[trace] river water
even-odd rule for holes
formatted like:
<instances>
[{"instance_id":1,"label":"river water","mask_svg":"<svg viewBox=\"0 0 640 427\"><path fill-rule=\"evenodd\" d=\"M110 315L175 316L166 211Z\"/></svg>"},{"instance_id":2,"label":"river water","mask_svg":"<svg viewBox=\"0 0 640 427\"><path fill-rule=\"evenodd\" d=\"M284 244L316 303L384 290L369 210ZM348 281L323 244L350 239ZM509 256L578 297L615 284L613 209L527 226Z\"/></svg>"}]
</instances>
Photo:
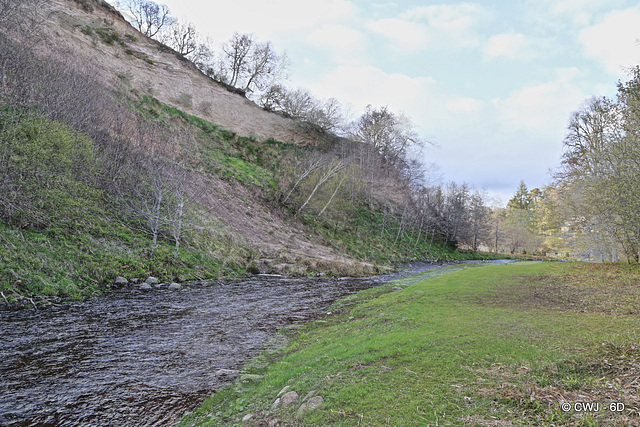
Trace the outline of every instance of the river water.
<instances>
[{"instance_id":1,"label":"river water","mask_svg":"<svg viewBox=\"0 0 640 427\"><path fill-rule=\"evenodd\" d=\"M324 316L331 303L340 297L436 266L432 264L415 264L398 274L365 278L305 278L297 279L260 276L244 280L188 285L179 290L157 289L148 291L134 290L115 291L105 296L45 310L0 311L0 425L21 426L134 426L169 425L194 408L215 391L231 383L246 360L258 354L281 327Z\"/></svg>"}]
</instances>

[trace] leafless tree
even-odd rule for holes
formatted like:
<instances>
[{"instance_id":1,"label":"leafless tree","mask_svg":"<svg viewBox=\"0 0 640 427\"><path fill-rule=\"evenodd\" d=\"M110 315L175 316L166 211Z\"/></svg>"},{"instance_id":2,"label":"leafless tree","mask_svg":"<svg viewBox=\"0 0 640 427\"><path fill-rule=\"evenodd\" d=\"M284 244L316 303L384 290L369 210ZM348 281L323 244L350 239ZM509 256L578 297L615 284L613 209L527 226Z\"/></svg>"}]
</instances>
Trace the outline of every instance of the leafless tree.
<instances>
[{"instance_id":1,"label":"leafless tree","mask_svg":"<svg viewBox=\"0 0 640 427\"><path fill-rule=\"evenodd\" d=\"M242 89L247 92L257 90L261 91L268 88L277 74L279 66L281 67L283 59L275 52L270 42L254 43L253 47L247 59L246 71L246 75L244 79L244 85Z\"/></svg>"},{"instance_id":2,"label":"leafless tree","mask_svg":"<svg viewBox=\"0 0 640 427\"><path fill-rule=\"evenodd\" d=\"M281 201L283 204L286 203L302 181L306 179L307 177L328 162L328 158L320 153L315 152L303 161L296 169L299 169L295 183L291 187L286 196Z\"/></svg>"},{"instance_id":3,"label":"leafless tree","mask_svg":"<svg viewBox=\"0 0 640 427\"><path fill-rule=\"evenodd\" d=\"M470 196L468 209L469 213L468 217L469 223L467 228L467 232L465 237L466 243L470 246L473 251L477 251L480 244L488 239L489 233L489 223L490 211L485 203L485 196L478 190L473 190Z\"/></svg>"},{"instance_id":4,"label":"leafless tree","mask_svg":"<svg viewBox=\"0 0 640 427\"><path fill-rule=\"evenodd\" d=\"M410 122L405 116L394 114L385 107L376 109L369 105L363 114L352 127L351 133L351 137L358 141L364 142L374 147L382 157L386 163L397 164L405 160L408 148L414 146L421 147L423 143L414 131Z\"/></svg>"},{"instance_id":5,"label":"leafless tree","mask_svg":"<svg viewBox=\"0 0 640 427\"><path fill-rule=\"evenodd\" d=\"M212 69L210 74L213 78L249 93L253 93L256 99L260 99L260 94L283 79L286 72L287 64L286 55L276 53L270 42L257 42L251 34L234 33L230 40L222 46L222 52L216 67Z\"/></svg>"},{"instance_id":6,"label":"leafless tree","mask_svg":"<svg viewBox=\"0 0 640 427\"><path fill-rule=\"evenodd\" d=\"M342 126L343 119L342 110L342 106L336 98L330 98L323 101L313 96L309 90L302 88L288 89L280 85L271 85L263 94L259 101L262 106L268 110L282 113L295 119L315 125L327 132L337 132Z\"/></svg>"},{"instance_id":7,"label":"leafless tree","mask_svg":"<svg viewBox=\"0 0 640 427\"><path fill-rule=\"evenodd\" d=\"M193 51L186 56L200 70L207 75L211 77L215 74L215 54L212 48L212 43L208 38L203 41L199 41Z\"/></svg>"},{"instance_id":8,"label":"leafless tree","mask_svg":"<svg viewBox=\"0 0 640 427\"><path fill-rule=\"evenodd\" d=\"M306 207L318 190L321 187L330 179L345 168L345 163L341 160L336 159L332 161L328 164L322 169L314 186L312 190L303 204L297 209L296 215L300 214L305 207Z\"/></svg>"},{"instance_id":9,"label":"leafless tree","mask_svg":"<svg viewBox=\"0 0 640 427\"><path fill-rule=\"evenodd\" d=\"M120 6L124 6L131 16L133 21L132 24L142 33L151 38L155 37L161 30L175 21L175 18L171 17L169 8L163 4L158 4L149 0L123 0Z\"/></svg>"},{"instance_id":10,"label":"leafless tree","mask_svg":"<svg viewBox=\"0 0 640 427\"><path fill-rule=\"evenodd\" d=\"M295 119L304 120L308 118L313 110L316 108L317 100L310 92L310 91L304 88L296 88L292 90L283 90L284 94L279 109Z\"/></svg>"},{"instance_id":11,"label":"leafless tree","mask_svg":"<svg viewBox=\"0 0 640 427\"><path fill-rule=\"evenodd\" d=\"M225 56L224 61L225 67L222 69L229 74L225 76L220 76L224 82L232 86L237 87L240 79L247 72L247 60L251 51L254 42L252 35L246 34L234 33L232 37L227 43L223 45L222 50Z\"/></svg>"},{"instance_id":12,"label":"leafless tree","mask_svg":"<svg viewBox=\"0 0 640 427\"><path fill-rule=\"evenodd\" d=\"M269 111L280 112L284 112L282 106L285 101L285 97L287 93L287 89L280 84L273 84L266 89L259 98L258 103L260 105L265 109Z\"/></svg>"},{"instance_id":13,"label":"leafless tree","mask_svg":"<svg viewBox=\"0 0 640 427\"><path fill-rule=\"evenodd\" d=\"M193 23L184 23L176 20L166 27L160 34L160 41L173 49L181 55L186 57L197 51L199 44L197 31Z\"/></svg>"}]
</instances>

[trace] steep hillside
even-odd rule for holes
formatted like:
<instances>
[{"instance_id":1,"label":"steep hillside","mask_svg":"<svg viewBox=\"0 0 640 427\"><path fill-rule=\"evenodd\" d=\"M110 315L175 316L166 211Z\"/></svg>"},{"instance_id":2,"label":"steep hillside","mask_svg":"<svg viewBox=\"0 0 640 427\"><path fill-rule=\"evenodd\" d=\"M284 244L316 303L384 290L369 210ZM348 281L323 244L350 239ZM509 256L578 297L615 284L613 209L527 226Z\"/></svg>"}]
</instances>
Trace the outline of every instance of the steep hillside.
<instances>
[{"instance_id":1,"label":"steep hillside","mask_svg":"<svg viewBox=\"0 0 640 427\"><path fill-rule=\"evenodd\" d=\"M44 3L42 13L48 18L44 29L50 42L41 54L54 57L66 52L80 61L97 65L101 79L116 89L128 89L133 95L148 94L167 104L233 131L242 136L253 136L303 144L316 142L313 137L303 132L295 121L267 112L242 96L229 90L203 74L191 63L161 44L143 35L134 28L116 11L104 2L68 0L49 0Z\"/></svg>"},{"instance_id":2,"label":"steep hillside","mask_svg":"<svg viewBox=\"0 0 640 427\"><path fill-rule=\"evenodd\" d=\"M320 142L311 135L303 133L298 122L264 110L237 93L205 76L190 63L171 50L138 32L116 11L103 2L64 0L54 0L43 3L41 14L47 19L42 28L47 42L41 44L40 54L49 58L68 57L79 63L91 65L91 70L99 72L99 79L114 89L136 99L144 95L149 95L165 104L208 121L242 136L263 140L269 138L297 144L316 144ZM353 264L353 260L307 238L303 227L285 219L263 203L261 194L239 183L204 174L200 174L190 181L200 183L199 202L228 228L236 233L236 238L257 249L265 259L278 258L283 251L289 253L275 270L283 270L283 264L299 262L303 257L330 262Z\"/></svg>"},{"instance_id":3,"label":"steep hillside","mask_svg":"<svg viewBox=\"0 0 640 427\"><path fill-rule=\"evenodd\" d=\"M0 291L7 302L42 295L82 298L100 291L118 275L137 282L152 274L165 281L208 278L245 273L318 274L356 275L378 273L394 263L411 259L442 259L462 256L441 244L445 236L436 223L426 221L424 211L414 198L402 158L386 158L371 143L350 141L312 130L299 122L263 110L234 90L210 79L176 53L132 28L117 11L102 0L30 0L15 3L17 14L0 17L0 61L2 76L0 93ZM435 212L434 221L447 215Z\"/></svg>"}]
</instances>

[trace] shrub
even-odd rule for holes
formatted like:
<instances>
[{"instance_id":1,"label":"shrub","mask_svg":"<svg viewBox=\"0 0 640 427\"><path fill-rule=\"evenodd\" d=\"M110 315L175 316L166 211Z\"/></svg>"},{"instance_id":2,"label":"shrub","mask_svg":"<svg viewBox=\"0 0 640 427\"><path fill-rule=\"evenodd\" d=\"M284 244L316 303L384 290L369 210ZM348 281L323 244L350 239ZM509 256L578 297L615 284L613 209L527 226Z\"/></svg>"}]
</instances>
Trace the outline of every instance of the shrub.
<instances>
[{"instance_id":1,"label":"shrub","mask_svg":"<svg viewBox=\"0 0 640 427\"><path fill-rule=\"evenodd\" d=\"M92 27L88 25L84 25L86 26L82 27L80 31L84 34L87 35L93 35L94 31Z\"/></svg>"},{"instance_id":2,"label":"shrub","mask_svg":"<svg viewBox=\"0 0 640 427\"><path fill-rule=\"evenodd\" d=\"M74 0L78 3L83 7L85 11L92 12L95 10L88 0Z\"/></svg>"},{"instance_id":3,"label":"shrub","mask_svg":"<svg viewBox=\"0 0 640 427\"><path fill-rule=\"evenodd\" d=\"M96 153L92 140L85 135L75 132L65 125L35 116L28 116L13 126L6 126L7 113L0 114L0 122L3 126L0 136L7 154L2 179L3 187L0 193L0 217L15 225L42 228L54 221L73 222L81 220L88 206L88 201L96 197L97 190L92 184L96 171Z\"/></svg>"},{"instance_id":4,"label":"shrub","mask_svg":"<svg viewBox=\"0 0 640 427\"><path fill-rule=\"evenodd\" d=\"M124 45L124 43L120 38L119 34L112 28L96 28L95 31L97 35L101 38L104 43L111 45L115 43L119 44Z\"/></svg>"}]
</instances>

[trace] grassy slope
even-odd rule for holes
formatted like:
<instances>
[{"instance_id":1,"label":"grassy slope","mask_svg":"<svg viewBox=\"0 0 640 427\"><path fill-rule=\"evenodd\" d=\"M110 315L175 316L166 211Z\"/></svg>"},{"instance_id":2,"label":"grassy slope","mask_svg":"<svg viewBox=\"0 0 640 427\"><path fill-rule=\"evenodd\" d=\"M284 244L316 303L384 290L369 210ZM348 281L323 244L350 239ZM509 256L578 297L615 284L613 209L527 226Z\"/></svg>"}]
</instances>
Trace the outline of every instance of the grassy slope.
<instances>
[{"instance_id":1,"label":"grassy slope","mask_svg":"<svg viewBox=\"0 0 640 427\"><path fill-rule=\"evenodd\" d=\"M171 238L162 235L157 252L150 257L151 238L140 225L132 224L118 211L118 207L106 201L112 198L94 185L86 190L93 196L67 195L64 202L80 212L73 221L58 213L63 192L49 194L49 211L43 210L46 226L36 228L18 227L0 222L0 289L9 301L31 306L32 301L24 299L34 297L80 299L97 294L118 275L142 279L151 274L163 280L173 280L178 277L203 278L242 273L254 262L252 250L228 233L222 224L212 224L209 217L200 225L210 227L216 232L208 236L201 233L187 233L184 244L177 258L173 258ZM262 194L265 202L287 214L275 200L278 189L279 164L284 156L296 156L300 148L271 139L264 141L240 137L234 133L144 95L140 100L131 103L131 107L141 115L167 124L176 123L192 132L198 140L198 164L193 165L214 176L236 181ZM314 216L302 216L302 220L321 242L361 260L383 264L424 258L428 248L431 257L441 259L462 259L470 255L456 253L435 241L431 246L425 238L416 246L410 239L417 234L411 229L395 242L397 223L387 224L389 231L384 237L379 234L381 216L362 208L356 217L336 222L322 222ZM41 143L32 142L34 152L45 151ZM340 274L355 275L355 271L336 271ZM70 135L76 134L62 125L63 130Z\"/></svg>"},{"instance_id":2,"label":"grassy slope","mask_svg":"<svg viewBox=\"0 0 640 427\"><path fill-rule=\"evenodd\" d=\"M119 274L128 278L146 278L149 274L165 280L208 278L245 273L247 264L253 260L254 253L212 218L202 214L197 225L211 229L210 233L197 233L193 230L185 230L181 250L174 256L173 243L168 233L162 234L157 250L151 255L151 237L144 226L129 219L113 201L114 196L107 194L95 184L86 184L84 192L51 191L43 195L32 193L33 206L41 206L37 213L42 220L39 226L24 226L20 217L12 218L13 224L0 222L0 288L6 301L29 307L34 303L31 297L37 297L36 304L47 305L50 300L60 298L81 299L98 294ZM28 132L19 133L15 140L31 149L31 157L46 156L50 145L58 143L63 138L89 140L91 155L95 152L92 141L62 125L40 119L41 128L47 130L47 125L57 132L39 133L39 139L31 138ZM235 134L217 128L211 124L196 122L197 118L192 118L190 123L196 133L207 124L211 143L223 146L229 140L236 140ZM51 169L66 167L73 159L65 152L67 156L47 157ZM214 169L212 173L224 175L223 162L208 165ZM37 170L48 164L43 159L28 165ZM255 171L239 173L239 179L252 179ZM33 186L48 187L34 180ZM151 111L138 107L142 114Z\"/></svg>"},{"instance_id":3,"label":"grassy slope","mask_svg":"<svg viewBox=\"0 0 640 427\"><path fill-rule=\"evenodd\" d=\"M229 248L222 234L195 245L185 245L175 259L174 249L169 242L161 241L154 254L150 255L151 238L144 233L128 227L114 218L96 218L100 223L74 230L51 228L43 230L23 230L0 223L0 289L8 301L30 307L33 302L26 302L24 297L43 297L37 302L46 305L48 300L61 298L78 300L97 295L118 275L130 278L145 278L150 275L166 280L174 280L179 277L191 279L216 277L224 274L228 275L244 271L243 261L235 254L243 248ZM223 259L227 252L231 253L225 263Z\"/></svg>"},{"instance_id":4,"label":"grassy slope","mask_svg":"<svg viewBox=\"0 0 640 427\"><path fill-rule=\"evenodd\" d=\"M259 189L266 198L265 202L273 204L275 208L282 209L272 198L279 191L287 191L279 187L278 176L282 173L280 164L285 157L294 157L300 155L300 147L272 139L261 142L251 138L238 137L233 133L204 120L162 103L145 94L136 105L136 109L146 115L162 121L177 120L198 129L200 140L200 160L207 171L227 179L234 179L246 186ZM385 228L382 214L354 205L346 206L347 210L356 210L355 214L350 217L338 220L320 219L313 215L301 214L300 219L308 228L322 239L325 244L331 246L360 260L374 262L382 264L404 262L413 259L423 260L427 256L433 259L442 260L482 259L492 257L474 254L457 252L437 241L431 242L423 236L418 245L414 244L417 230L410 228L396 241L397 230L400 225L398 219L393 218L387 221L388 232L381 236L380 230ZM295 209L288 212L293 215Z\"/></svg>"},{"instance_id":5,"label":"grassy slope","mask_svg":"<svg viewBox=\"0 0 640 427\"><path fill-rule=\"evenodd\" d=\"M278 419L284 425L342 426L483 425L560 425L637 424L639 403L636 378L640 373L638 298L638 267L577 264L520 263L512 265L471 266L458 265L424 273L347 298L333 308L338 313L309 325L290 343L283 356L265 369L263 364L248 365L247 372L266 375L259 383L241 383L213 396L198 411L183 420L182 425L237 425L245 414L254 414L250 425L259 425L259 421ZM325 399L320 409L297 416L300 401L275 411L270 407L279 391L287 384L302 397L312 390ZM601 403L601 412L563 412L560 405L565 400L573 404L579 401ZM610 402L624 402L627 410L621 414L603 410ZM392 286L407 287L402 291L388 292ZM451 273L426 280L446 272Z\"/></svg>"}]
</instances>

